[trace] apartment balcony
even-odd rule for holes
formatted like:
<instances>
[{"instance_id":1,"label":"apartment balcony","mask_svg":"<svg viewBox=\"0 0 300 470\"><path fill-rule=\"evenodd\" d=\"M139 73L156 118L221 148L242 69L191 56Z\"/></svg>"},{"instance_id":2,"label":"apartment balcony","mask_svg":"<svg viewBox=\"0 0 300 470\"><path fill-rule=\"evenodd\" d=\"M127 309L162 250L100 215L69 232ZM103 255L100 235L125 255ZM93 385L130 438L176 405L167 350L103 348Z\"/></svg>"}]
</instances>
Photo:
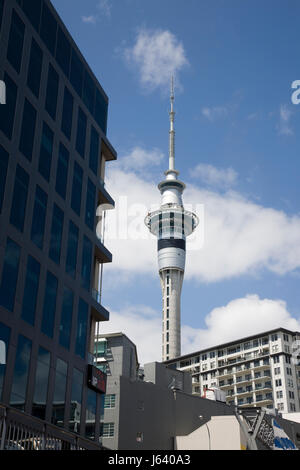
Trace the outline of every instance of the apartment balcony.
<instances>
[{"instance_id":1,"label":"apartment balcony","mask_svg":"<svg viewBox=\"0 0 300 470\"><path fill-rule=\"evenodd\" d=\"M271 375L268 375L264 374L258 377L255 377L255 376L251 379L256 382L257 381L259 381L269 379L271 378Z\"/></svg>"},{"instance_id":2,"label":"apartment balcony","mask_svg":"<svg viewBox=\"0 0 300 470\"><path fill-rule=\"evenodd\" d=\"M219 387L223 390L227 390L225 389L230 388L234 386L234 382L230 383L228 383L221 386L219 384Z\"/></svg>"},{"instance_id":3,"label":"apartment balcony","mask_svg":"<svg viewBox=\"0 0 300 470\"><path fill-rule=\"evenodd\" d=\"M250 382L251 384L252 380L252 377L251 377L248 379L244 378L244 379L238 381L237 379L235 382L235 384L245 384Z\"/></svg>"},{"instance_id":4,"label":"apartment balcony","mask_svg":"<svg viewBox=\"0 0 300 470\"><path fill-rule=\"evenodd\" d=\"M92 296L92 300L91 311L93 318L97 321L108 321L109 319L109 311L104 308L101 304L101 295L97 290L93 288L91 292Z\"/></svg>"},{"instance_id":5,"label":"apartment balcony","mask_svg":"<svg viewBox=\"0 0 300 470\"><path fill-rule=\"evenodd\" d=\"M115 202L108 192L107 191L105 187L105 183L103 179L99 177L98 180L99 184L98 191L99 189L98 198L98 205L105 204L107 204L113 208L115 207Z\"/></svg>"},{"instance_id":6,"label":"apartment balcony","mask_svg":"<svg viewBox=\"0 0 300 470\"><path fill-rule=\"evenodd\" d=\"M227 372L225 369L224 371L222 371L218 374L218 378L221 378L230 376L234 375L233 374L232 370L231 372Z\"/></svg>"},{"instance_id":7,"label":"apartment balcony","mask_svg":"<svg viewBox=\"0 0 300 470\"><path fill-rule=\"evenodd\" d=\"M257 370L261 369L270 368L270 364L261 364L257 365L253 365L253 367L252 368Z\"/></svg>"},{"instance_id":8,"label":"apartment balcony","mask_svg":"<svg viewBox=\"0 0 300 470\"><path fill-rule=\"evenodd\" d=\"M242 391L234 393L233 396L237 396L239 397L248 395L252 395L254 390L253 389L249 390L243 389Z\"/></svg>"}]
</instances>

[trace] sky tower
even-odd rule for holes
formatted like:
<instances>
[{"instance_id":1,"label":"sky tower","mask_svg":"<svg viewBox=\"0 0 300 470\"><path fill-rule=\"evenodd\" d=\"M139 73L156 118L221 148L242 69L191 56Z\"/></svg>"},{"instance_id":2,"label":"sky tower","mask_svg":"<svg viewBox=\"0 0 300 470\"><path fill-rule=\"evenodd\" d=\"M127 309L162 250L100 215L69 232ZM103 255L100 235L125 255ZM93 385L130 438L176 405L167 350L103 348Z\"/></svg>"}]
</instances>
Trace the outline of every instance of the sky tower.
<instances>
[{"instance_id":1,"label":"sky tower","mask_svg":"<svg viewBox=\"0 0 300 470\"><path fill-rule=\"evenodd\" d=\"M195 214L185 210L182 201L182 194L186 186L178 178L179 173L175 168L175 139L174 120L175 116L174 107L174 84L172 77L171 88L171 98L169 145L169 168L165 173L165 179L158 186L162 196L160 209L148 214L145 220L145 224L158 240L158 265L162 291L163 306L162 329L162 361L181 356L181 335L180 302L185 266L186 252L186 238L194 231L198 224L198 218Z\"/></svg>"}]
</instances>

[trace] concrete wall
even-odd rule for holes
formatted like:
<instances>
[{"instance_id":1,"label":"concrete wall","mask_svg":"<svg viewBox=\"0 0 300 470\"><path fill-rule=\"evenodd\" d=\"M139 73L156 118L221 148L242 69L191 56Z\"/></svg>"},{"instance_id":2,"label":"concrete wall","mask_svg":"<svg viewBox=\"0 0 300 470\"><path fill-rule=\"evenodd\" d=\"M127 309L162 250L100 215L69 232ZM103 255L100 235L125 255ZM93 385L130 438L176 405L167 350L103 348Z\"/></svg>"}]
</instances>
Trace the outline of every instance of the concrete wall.
<instances>
[{"instance_id":1,"label":"concrete wall","mask_svg":"<svg viewBox=\"0 0 300 470\"><path fill-rule=\"evenodd\" d=\"M234 408L224 404L215 402L178 391L176 392L148 382L133 382L124 377L120 377L120 405L119 428L119 450L174 450L174 439L175 435L187 435L209 420L214 415L234 415ZM143 442L137 442L137 433L143 433ZM204 416L200 421L199 415ZM143 402L143 408L140 407Z\"/></svg>"},{"instance_id":2,"label":"concrete wall","mask_svg":"<svg viewBox=\"0 0 300 470\"><path fill-rule=\"evenodd\" d=\"M168 367L161 363L154 362L152 363L145 364L144 369L144 373L145 375L144 380L147 382L151 382L165 388L176 388L187 393L192 393L192 386L190 373L168 368Z\"/></svg>"}]
</instances>

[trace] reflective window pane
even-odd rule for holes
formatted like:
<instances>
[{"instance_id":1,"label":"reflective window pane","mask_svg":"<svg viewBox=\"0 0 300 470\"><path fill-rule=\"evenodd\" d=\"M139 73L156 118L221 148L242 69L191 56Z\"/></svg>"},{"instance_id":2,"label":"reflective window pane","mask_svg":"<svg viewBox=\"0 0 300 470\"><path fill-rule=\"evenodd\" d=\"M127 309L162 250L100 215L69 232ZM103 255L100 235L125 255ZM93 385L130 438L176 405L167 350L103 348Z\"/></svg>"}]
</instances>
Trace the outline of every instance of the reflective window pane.
<instances>
[{"instance_id":1,"label":"reflective window pane","mask_svg":"<svg viewBox=\"0 0 300 470\"><path fill-rule=\"evenodd\" d=\"M50 52L54 55L56 43L56 39L57 25L56 21L49 8L48 7L46 2L43 2L43 9L42 13L40 33L41 37L44 41Z\"/></svg>"},{"instance_id":2,"label":"reflective window pane","mask_svg":"<svg viewBox=\"0 0 300 470\"><path fill-rule=\"evenodd\" d=\"M23 336L19 335L18 343L15 360L14 372L11 393L10 402L10 406L17 408L24 411L27 391L27 387L28 377L31 355L31 350L32 344L30 340Z\"/></svg>"},{"instance_id":3,"label":"reflective window pane","mask_svg":"<svg viewBox=\"0 0 300 470\"><path fill-rule=\"evenodd\" d=\"M15 112L17 96L17 87L13 80L9 77L7 73L4 74L4 80L6 87L6 105L0 105L0 130L5 134L8 139L12 138L13 129L14 125Z\"/></svg>"},{"instance_id":4,"label":"reflective window pane","mask_svg":"<svg viewBox=\"0 0 300 470\"><path fill-rule=\"evenodd\" d=\"M93 114L94 114L95 93L96 89L95 84L92 78L88 72L89 71L85 70L83 87L83 91L82 98L89 111Z\"/></svg>"},{"instance_id":5,"label":"reflective window pane","mask_svg":"<svg viewBox=\"0 0 300 470\"><path fill-rule=\"evenodd\" d=\"M68 151L63 144L60 143L57 167L56 180L56 190L59 195L64 199L66 198L67 183L68 173L69 157L69 153Z\"/></svg>"},{"instance_id":6,"label":"reflective window pane","mask_svg":"<svg viewBox=\"0 0 300 470\"><path fill-rule=\"evenodd\" d=\"M99 135L93 126L92 126L91 130L90 149L89 167L94 173L97 177L98 172L99 152Z\"/></svg>"},{"instance_id":7,"label":"reflective window pane","mask_svg":"<svg viewBox=\"0 0 300 470\"><path fill-rule=\"evenodd\" d=\"M85 236L84 235L83 244L82 258L81 279L81 283L82 287L88 290L90 289L91 277L92 254L92 250L93 250L91 241Z\"/></svg>"},{"instance_id":8,"label":"reflective window pane","mask_svg":"<svg viewBox=\"0 0 300 470\"><path fill-rule=\"evenodd\" d=\"M54 395L53 399L52 412L52 423L62 428L64 424L65 406L66 395L67 373L67 363L58 358L56 366L55 383Z\"/></svg>"},{"instance_id":9,"label":"reflective window pane","mask_svg":"<svg viewBox=\"0 0 300 470\"><path fill-rule=\"evenodd\" d=\"M20 259L21 249L18 245L9 238L8 238L4 257L4 261L2 274L2 278L0 288L0 304L8 310L13 312L14 308L15 296L16 288L18 277L19 263Z\"/></svg>"},{"instance_id":10,"label":"reflective window pane","mask_svg":"<svg viewBox=\"0 0 300 470\"><path fill-rule=\"evenodd\" d=\"M76 275L77 257L78 244L79 230L77 226L71 221L70 220L69 225L68 245L67 247L66 270L67 273L75 279Z\"/></svg>"},{"instance_id":11,"label":"reflective window pane","mask_svg":"<svg viewBox=\"0 0 300 470\"><path fill-rule=\"evenodd\" d=\"M82 95L83 81L84 67L79 57L73 48L72 52L71 63L70 77L70 81L76 91L81 98Z\"/></svg>"},{"instance_id":12,"label":"reflective window pane","mask_svg":"<svg viewBox=\"0 0 300 470\"><path fill-rule=\"evenodd\" d=\"M57 61L61 67L66 76L69 77L70 64L71 50L71 46L66 36L60 27L58 27L57 41L56 58Z\"/></svg>"},{"instance_id":13,"label":"reflective window pane","mask_svg":"<svg viewBox=\"0 0 300 470\"><path fill-rule=\"evenodd\" d=\"M83 373L74 367L73 372L72 384L71 399L70 413L69 424L69 428L72 432L79 433L80 431L81 413L82 397L83 377Z\"/></svg>"},{"instance_id":14,"label":"reflective window pane","mask_svg":"<svg viewBox=\"0 0 300 470\"><path fill-rule=\"evenodd\" d=\"M60 264L61 247L62 237L63 232L64 214L62 210L54 203L53 211L50 242L49 252L49 256L55 263Z\"/></svg>"},{"instance_id":15,"label":"reflective window pane","mask_svg":"<svg viewBox=\"0 0 300 470\"><path fill-rule=\"evenodd\" d=\"M41 347L39 349L37 362L35 382L32 411L32 415L37 417L43 420L45 419L47 399L48 389L48 384L50 365L50 361L51 357L50 352Z\"/></svg>"},{"instance_id":16,"label":"reflective window pane","mask_svg":"<svg viewBox=\"0 0 300 470\"><path fill-rule=\"evenodd\" d=\"M36 112L35 108L31 105L27 99L25 99L23 111L23 116L21 132L20 138L19 149L22 154L30 161L32 160L33 147L34 143L35 132L36 120Z\"/></svg>"},{"instance_id":17,"label":"reflective window pane","mask_svg":"<svg viewBox=\"0 0 300 470\"><path fill-rule=\"evenodd\" d=\"M88 439L95 440L95 434L96 414L97 400L97 396L96 392L90 389L88 389L87 394L86 412L85 429L85 435Z\"/></svg>"},{"instance_id":18,"label":"reflective window pane","mask_svg":"<svg viewBox=\"0 0 300 470\"><path fill-rule=\"evenodd\" d=\"M96 188L94 184L88 178L87 192L86 203L86 207L85 222L90 229L92 230L94 229L95 211L96 192Z\"/></svg>"},{"instance_id":19,"label":"reflective window pane","mask_svg":"<svg viewBox=\"0 0 300 470\"><path fill-rule=\"evenodd\" d=\"M61 128L66 137L69 139L71 138L72 125L73 111L73 102L74 100L72 95L67 88L68 87L65 87L64 98L63 106L62 119Z\"/></svg>"},{"instance_id":20,"label":"reflective window pane","mask_svg":"<svg viewBox=\"0 0 300 470\"><path fill-rule=\"evenodd\" d=\"M39 30L40 20L41 14L42 0L25 0L22 7L24 11L31 23L38 32Z\"/></svg>"},{"instance_id":21,"label":"reflective window pane","mask_svg":"<svg viewBox=\"0 0 300 470\"><path fill-rule=\"evenodd\" d=\"M84 158L85 156L86 134L87 122L87 118L85 114L79 106L78 111L77 134L76 139L76 149L80 155Z\"/></svg>"},{"instance_id":22,"label":"reflective window pane","mask_svg":"<svg viewBox=\"0 0 300 470\"><path fill-rule=\"evenodd\" d=\"M16 227L19 231L23 232L27 201L29 180L29 176L21 166L17 165L15 179L10 217L10 223Z\"/></svg>"},{"instance_id":23,"label":"reflective window pane","mask_svg":"<svg viewBox=\"0 0 300 470\"><path fill-rule=\"evenodd\" d=\"M73 182L72 187L71 206L72 208L78 216L80 216L81 206L82 186L83 176L83 172L82 168L78 165L76 161L75 160L74 165Z\"/></svg>"},{"instance_id":24,"label":"reflective window pane","mask_svg":"<svg viewBox=\"0 0 300 470\"><path fill-rule=\"evenodd\" d=\"M37 184L36 190L34 207L32 220L31 239L41 250L43 248L43 244L45 227L45 223L47 207L47 195Z\"/></svg>"},{"instance_id":25,"label":"reflective window pane","mask_svg":"<svg viewBox=\"0 0 300 470\"><path fill-rule=\"evenodd\" d=\"M48 78L47 83L46 95L45 108L46 110L52 118L54 121L56 118L57 102L59 83L59 76L55 70L49 62Z\"/></svg>"},{"instance_id":26,"label":"reflective window pane","mask_svg":"<svg viewBox=\"0 0 300 470\"><path fill-rule=\"evenodd\" d=\"M53 143L54 135L52 131L44 121L41 139L40 151L39 162L39 171L44 178L49 182L51 170L52 157L53 149Z\"/></svg>"},{"instance_id":27,"label":"reflective window pane","mask_svg":"<svg viewBox=\"0 0 300 470\"><path fill-rule=\"evenodd\" d=\"M8 165L9 155L1 145L0 146L0 212L1 214L4 197L6 182L7 173Z\"/></svg>"},{"instance_id":28,"label":"reflective window pane","mask_svg":"<svg viewBox=\"0 0 300 470\"><path fill-rule=\"evenodd\" d=\"M51 273L47 271L47 277L46 282L44 299L43 312L42 324L41 329L44 334L52 338L53 336L55 318L56 306L57 289L58 283L57 278Z\"/></svg>"},{"instance_id":29,"label":"reflective window pane","mask_svg":"<svg viewBox=\"0 0 300 470\"><path fill-rule=\"evenodd\" d=\"M28 256L27 268L23 300L22 308L22 312L21 317L27 322L32 325L34 325L35 320L36 306L38 293L39 283L40 269L40 265L32 256Z\"/></svg>"},{"instance_id":30,"label":"reflective window pane","mask_svg":"<svg viewBox=\"0 0 300 470\"><path fill-rule=\"evenodd\" d=\"M10 333L11 331L9 327L4 324L0 322L0 402L2 399L2 394L3 390L6 367L8 350L10 338Z\"/></svg>"},{"instance_id":31,"label":"reflective window pane","mask_svg":"<svg viewBox=\"0 0 300 470\"><path fill-rule=\"evenodd\" d=\"M24 39L25 25L15 11L13 9L9 37L7 52L7 58L11 64L18 73L20 72L22 58L23 46Z\"/></svg>"},{"instance_id":32,"label":"reflective window pane","mask_svg":"<svg viewBox=\"0 0 300 470\"><path fill-rule=\"evenodd\" d=\"M94 115L95 119L99 126L102 130L104 134L106 134L107 128L107 122L108 104L101 92L97 89L96 90L96 94L95 111Z\"/></svg>"},{"instance_id":33,"label":"reflective window pane","mask_svg":"<svg viewBox=\"0 0 300 470\"><path fill-rule=\"evenodd\" d=\"M75 353L80 356L84 359L85 358L86 346L87 333L88 319L88 306L86 302L79 298L78 310L77 323L77 329L76 338Z\"/></svg>"},{"instance_id":34,"label":"reflective window pane","mask_svg":"<svg viewBox=\"0 0 300 470\"><path fill-rule=\"evenodd\" d=\"M64 290L62 306L61 315L60 328L59 341L60 345L68 349L70 348L70 340L72 324L73 307L74 297L73 291L65 287Z\"/></svg>"},{"instance_id":35,"label":"reflective window pane","mask_svg":"<svg viewBox=\"0 0 300 470\"><path fill-rule=\"evenodd\" d=\"M41 49L33 38L32 39L31 48L27 79L27 84L30 89L37 98L39 97L40 84L42 68L43 57L43 53Z\"/></svg>"}]
</instances>

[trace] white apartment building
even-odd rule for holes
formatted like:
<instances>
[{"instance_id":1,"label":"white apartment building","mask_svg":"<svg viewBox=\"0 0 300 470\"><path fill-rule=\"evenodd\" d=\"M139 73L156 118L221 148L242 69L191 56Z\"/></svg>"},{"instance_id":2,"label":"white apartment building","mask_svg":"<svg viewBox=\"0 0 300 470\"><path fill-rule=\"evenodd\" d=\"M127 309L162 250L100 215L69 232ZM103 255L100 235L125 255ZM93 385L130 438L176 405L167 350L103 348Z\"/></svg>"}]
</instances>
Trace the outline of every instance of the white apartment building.
<instances>
[{"instance_id":1,"label":"white apartment building","mask_svg":"<svg viewBox=\"0 0 300 470\"><path fill-rule=\"evenodd\" d=\"M189 371L192 375L193 394L203 396L206 389L215 386L225 391L227 403L241 407L259 407L276 408L283 413L300 412L300 346L300 333L287 330L283 328L269 331L179 357L165 362L165 364L183 371Z\"/></svg>"}]
</instances>

